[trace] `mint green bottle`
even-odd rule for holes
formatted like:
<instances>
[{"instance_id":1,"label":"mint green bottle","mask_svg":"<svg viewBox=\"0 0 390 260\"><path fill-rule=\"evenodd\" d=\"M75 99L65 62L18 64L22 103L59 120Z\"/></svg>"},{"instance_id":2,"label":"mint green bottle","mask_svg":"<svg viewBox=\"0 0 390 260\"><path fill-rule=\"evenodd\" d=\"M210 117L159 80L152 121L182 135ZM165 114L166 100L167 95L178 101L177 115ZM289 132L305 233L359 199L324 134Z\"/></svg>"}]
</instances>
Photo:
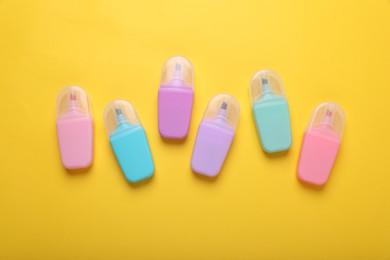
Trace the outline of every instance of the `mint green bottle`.
<instances>
[{"instance_id":1,"label":"mint green bottle","mask_svg":"<svg viewBox=\"0 0 390 260\"><path fill-rule=\"evenodd\" d=\"M290 119L288 104L284 91L282 81L280 77L275 71L266 69L256 72L251 80L250 87L250 92L252 104L252 108L254 119L258 134L263 150L268 153L273 153L285 151L289 149L292 143Z\"/></svg>"}]
</instances>

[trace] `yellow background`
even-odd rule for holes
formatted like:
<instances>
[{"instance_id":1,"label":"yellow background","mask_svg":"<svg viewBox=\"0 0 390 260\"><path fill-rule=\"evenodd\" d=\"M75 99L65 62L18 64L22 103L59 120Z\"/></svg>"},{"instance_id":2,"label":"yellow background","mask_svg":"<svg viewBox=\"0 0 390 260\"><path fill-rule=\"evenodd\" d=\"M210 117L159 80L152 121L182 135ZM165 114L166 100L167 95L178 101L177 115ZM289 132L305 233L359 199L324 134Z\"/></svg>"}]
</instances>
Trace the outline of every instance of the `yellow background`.
<instances>
[{"instance_id":1,"label":"yellow background","mask_svg":"<svg viewBox=\"0 0 390 260\"><path fill-rule=\"evenodd\" d=\"M390 168L389 164L390 24L390 0L360 1L287 1L267 0L215 1L208 0L126 1L42 1L0 0L0 162L0 259L271 259L390 259ZM327 100L337 101L345 109L347 121L342 145L328 185L318 190L303 186L296 178L296 168L302 136L312 111L318 103ZM69 174L61 165L55 130L55 96L62 87L75 83L87 90L91 98L95 122L95 159L93 167L86 173ZM113 156L103 124L102 115L105 104L116 98L128 99L134 104L147 133L156 168L155 176L148 182L138 185L129 185L123 176ZM292 122L293 144L287 155L271 157L262 152L252 118L248 89L249 81L254 72L265 67L274 69L282 76L290 107ZM236 136L222 171L216 180L208 181L193 174L189 165L196 132L209 99L222 91L235 96L241 104L241 115ZM185 55L193 62L195 69L195 99L190 130L187 140L181 144L163 142L157 131L157 91L163 62L172 55Z\"/></svg>"}]
</instances>

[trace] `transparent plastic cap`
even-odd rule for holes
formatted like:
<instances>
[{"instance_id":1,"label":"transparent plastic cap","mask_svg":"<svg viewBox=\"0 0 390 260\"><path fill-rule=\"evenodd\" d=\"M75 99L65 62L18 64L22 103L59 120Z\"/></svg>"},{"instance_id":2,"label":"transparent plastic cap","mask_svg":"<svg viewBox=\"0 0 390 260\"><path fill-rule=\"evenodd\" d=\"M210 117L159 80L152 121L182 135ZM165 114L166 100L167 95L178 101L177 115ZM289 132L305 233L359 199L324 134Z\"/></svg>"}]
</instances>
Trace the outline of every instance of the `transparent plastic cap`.
<instances>
[{"instance_id":1,"label":"transparent plastic cap","mask_svg":"<svg viewBox=\"0 0 390 260\"><path fill-rule=\"evenodd\" d=\"M141 123L139 119L135 109L131 103L125 100L114 100L108 104L105 108L103 115L104 122L106 130L109 135L117 129L119 125L123 124L130 125L141 126Z\"/></svg>"},{"instance_id":2,"label":"transparent plastic cap","mask_svg":"<svg viewBox=\"0 0 390 260\"><path fill-rule=\"evenodd\" d=\"M163 66L162 70L161 81L161 86L168 85L175 80L183 81L188 88L193 88L194 72L192 63L186 58L182 56L174 56L167 60Z\"/></svg>"},{"instance_id":3,"label":"transparent plastic cap","mask_svg":"<svg viewBox=\"0 0 390 260\"><path fill-rule=\"evenodd\" d=\"M56 110L57 114L57 118L64 116L68 112L75 112L81 115L85 114L87 116L92 117L91 107L88 95L86 91L80 87L76 86L67 86L62 89L58 94L56 104L57 108Z\"/></svg>"},{"instance_id":4,"label":"transparent plastic cap","mask_svg":"<svg viewBox=\"0 0 390 260\"><path fill-rule=\"evenodd\" d=\"M235 131L238 123L240 112L240 107L238 101L232 96L228 94L220 94L213 97L210 101L207 107L204 115L203 120L208 121L222 120L229 124Z\"/></svg>"},{"instance_id":5,"label":"transparent plastic cap","mask_svg":"<svg viewBox=\"0 0 390 260\"><path fill-rule=\"evenodd\" d=\"M331 127L332 130L341 138L343 133L345 122L345 115L344 111L341 106L336 103L332 102L323 102L318 105L313 112L309 123L308 130L325 126Z\"/></svg>"},{"instance_id":6,"label":"transparent plastic cap","mask_svg":"<svg viewBox=\"0 0 390 260\"><path fill-rule=\"evenodd\" d=\"M283 84L281 77L274 71L269 69L264 69L255 73L251 80L250 85L250 93L252 104L258 100L263 96L268 93L272 93L274 95L281 96L285 96Z\"/></svg>"}]
</instances>

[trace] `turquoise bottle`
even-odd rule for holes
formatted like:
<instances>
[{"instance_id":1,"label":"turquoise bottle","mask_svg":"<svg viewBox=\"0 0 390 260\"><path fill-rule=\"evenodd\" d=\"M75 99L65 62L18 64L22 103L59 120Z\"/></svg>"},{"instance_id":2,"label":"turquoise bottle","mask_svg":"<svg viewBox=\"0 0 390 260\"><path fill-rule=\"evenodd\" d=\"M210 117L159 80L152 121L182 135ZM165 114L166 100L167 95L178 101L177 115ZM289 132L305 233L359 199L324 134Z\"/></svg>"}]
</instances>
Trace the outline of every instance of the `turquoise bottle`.
<instances>
[{"instance_id":1,"label":"turquoise bottle","mask_svg":"<svg viewBox=\"0 0 390 260\"><path fill-rule=\"evenodd\" d=\"M123 173L129 182L137 182L152 176L154 172L154 165L151 153L144 128L142 126L134 108L128 101L122 100L114 100L106 106L104 114L104 120L107 131L109 135L110 142L115 155Z\"/></svg>"},{"instance_id":2,"label":"turquoise bottle","mask_svg":"<svg viewBox=\"0 0 390 260\"><path fill-rule=\"evenodd\" d=\"M263 150L268 153L275 153L285 151L290 148L292 141L290 119L288 103L285 95L282 81L279 75L275 71L267 69L256 72L251 80L250 89L250 93L252 104L252 108L254 119L258 134Z\"/></svg>"}]
</instances>

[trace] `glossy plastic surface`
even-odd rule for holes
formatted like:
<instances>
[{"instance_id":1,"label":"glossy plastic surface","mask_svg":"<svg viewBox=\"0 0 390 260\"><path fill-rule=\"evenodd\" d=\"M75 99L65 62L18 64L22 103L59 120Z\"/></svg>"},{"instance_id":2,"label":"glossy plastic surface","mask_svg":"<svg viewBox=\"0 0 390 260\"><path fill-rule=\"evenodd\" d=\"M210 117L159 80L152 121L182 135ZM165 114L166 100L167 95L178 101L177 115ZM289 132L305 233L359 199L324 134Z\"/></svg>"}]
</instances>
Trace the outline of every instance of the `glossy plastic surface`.
<instances>
[{"instance_id":1,"label":"glossy plastic surface","mask_svg":"<svg viewBox=\"0 0 390 260\"><path fill-rule=\"evenodd\" d=\"M297 172L299 180L316 185L324 185L328 179L338 153L345 122L345 117L343 109L338 104L331 102L325 102L318 105L314 111L307 129L304 135Z\"/></svg>"},{"instance_id":2,"label":"glossy plastic surface","mask_svg":"<svg viewBox=\"0 0 390 260\"><path fill-rule=\"evenodd\" d=\"M124 100L115 100L107 105L104 112L104 120L112 148L119 164L126 178L130 182L137 182L150 177L154 172L154 165L151 153L144 128L142 126L134 108L130 103Z\"/></svg>"},{"instance_id":3,"label":"glossy plastic surface","mask_svg":"<svg viewBox=\"0 0 390 260\"><path fill-rule=\"evenodd\" d=\"M93 123L90 103L87 93L82 88L75 86L70 86L62 89L57 96L57 120L56 124L58 140L62 163L66 169L75 169L86 168L92 165L93 159Z\"/></svg>"},{"instance_id":4,"label":"glossy plastic surface","mask_svg":"<svg viewBox=\"0 0 390 260\"><path fill-rule=\"evenodd\" d=\"M250 88L250 93L252 104L252 110L258 134L263 150L268 153L273 153L288 150L291 146L292 141L291 130L291 126L288 103L284 91L282 80L276 72L268 69L257 72L252 78Z\"/></svg>"},{"instance_id":5,"label":"glossy plastic surface","mask_svg":"<svg viewBox=\"0 0 390 260\"><path fill-rule=\"evenodd\" d=\"M194 146L191 163L192 170L200 174L211 177L215 176L220 172L233 140L239 117L240 111L239 105L236 99L230 95L222 94L216 96L210 101L205 113L203 120L200 124Z\"/></svg>"}]
</instances>

